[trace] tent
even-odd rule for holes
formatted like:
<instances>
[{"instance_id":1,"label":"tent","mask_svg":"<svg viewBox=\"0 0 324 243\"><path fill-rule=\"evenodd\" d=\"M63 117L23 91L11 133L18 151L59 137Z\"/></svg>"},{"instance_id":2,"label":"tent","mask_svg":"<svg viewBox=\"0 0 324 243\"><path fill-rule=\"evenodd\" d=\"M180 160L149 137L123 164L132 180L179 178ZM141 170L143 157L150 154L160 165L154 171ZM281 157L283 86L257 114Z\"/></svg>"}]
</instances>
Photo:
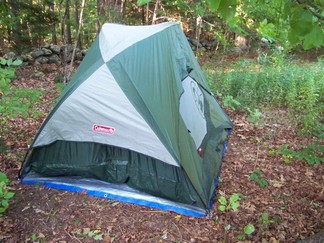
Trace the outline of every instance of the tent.
<instances>
[{"instance_id":1,"label":"tent","mask_svg":"<svg viewBox=\"0 0 324 243\"><path fill-rule=\"evenodd\" d=\"M56 105L42 125L31 145L21 170L22 183L44 185L49 187L78 192L85 192L91 195L163 209L197 217L206 215L210 208L220 170L227 139L232 123L213 96L196 59L179 24L171 22L147 26L129 26L114 24L104 24L96 39Z\"/></svg>"}]
</instances>

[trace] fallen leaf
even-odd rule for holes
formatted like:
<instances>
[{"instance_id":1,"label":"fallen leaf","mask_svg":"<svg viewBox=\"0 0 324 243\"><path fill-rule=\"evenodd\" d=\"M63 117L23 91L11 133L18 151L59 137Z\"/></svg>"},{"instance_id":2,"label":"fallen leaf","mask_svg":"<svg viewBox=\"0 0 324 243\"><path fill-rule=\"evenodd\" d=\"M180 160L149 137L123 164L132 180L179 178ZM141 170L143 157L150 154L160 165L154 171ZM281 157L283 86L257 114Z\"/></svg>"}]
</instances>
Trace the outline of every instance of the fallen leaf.
<instances>
[{"instance_id":1,"label":"fallen leaf","mask_svg":"<svg viewBox=\"0 0 324 243\"><path fill-rule=\"evenodd\" d=\"M112 239L111 238L109 235L105 235L103 239L104 242L106 243L110 243ZM125 238L125 242L129 241L127 240L129 239L126 240Z\"/></svg>"},{"instance_id":2,"label":"fallen leaf","mask_svg":"<svg viewBox=\"0 0 324 243\"><path fill-rule=\"evenodd\" d=\"M176 220L180 220L181 219L181 215L177 215L174 217Z\"/></svg>"},{"instance_id":3,"label":"fallen leaf","mask_svg":"<svg viewBox=\"0 0 324 243\"><path fill-rule=\"evenodd\" d=\"M242 204L242 208L246 209L253 212L257 210L256 209L255 205L254 205L249 202L244 203Z\"/></svg>"},{"instance_id":4,"label":"fallen leaf","mask_svg":"<svg viewBox=\"0 0 324 243\"><path fill-rule=\"evenodd\" d=\"M23 208L22 211L23 212L31 207L27 206Z\"/></svg>"},{"instance_id":5,"label":"fallen leaf","mask_svg":"<svg viewBox=\"0 0 324 243\"><path fill-rule=\"evenodd\" d=\"M114 203L110 205L113 207L119 204L119 202L114 202Z\"/></svg>"},{"instance_id":6,"label":"fallen leaf","mask_svg":"<svg viewBox=\"0 0 324 243\"><path fill-rule=\"evenodd\" d=\"M37 209L34 209L36 214L41 213L46 215L49 214L44 211L40 209L36 208Z\"/></svg>"},{"instance_id":7,"label":"fallen leaf","mask_svg":"<svg viewBox=\"0 0 324 243\"><path fill-rule=\"evenodd\" d=\"M243 135L239 134L238 135L239 137L244 140L248 138Z\"/></svg>"},{"instance_id":8,"label":"fallen leaf","mask_svg":"<svg viewBox=\"0 0 324 243\"><path fill-rule=\"evenodd\" d=\"M279 243L280 241L273 237L271 237L269 242L272 243Z\"/></svg>"},{"instance_id":9,"label":"fallen leaf","mask_svg":"<svg viewBox=\"0 0 324 243\"><path fill-rule=\"evenodd\" d=\"M86 235L90 232L90 228L83 228L83 234Z\"/></svg>"},{"instance_id":10,"label":"fallen leaf","mask_svg":"<svg viewBox=\"0 0 324 243\"><path fill-rule=\"evenodd\" d=\"M276 188L280 188L285 184L283 182L276 181L271 185Z\"/></svg>"}]
</instances>

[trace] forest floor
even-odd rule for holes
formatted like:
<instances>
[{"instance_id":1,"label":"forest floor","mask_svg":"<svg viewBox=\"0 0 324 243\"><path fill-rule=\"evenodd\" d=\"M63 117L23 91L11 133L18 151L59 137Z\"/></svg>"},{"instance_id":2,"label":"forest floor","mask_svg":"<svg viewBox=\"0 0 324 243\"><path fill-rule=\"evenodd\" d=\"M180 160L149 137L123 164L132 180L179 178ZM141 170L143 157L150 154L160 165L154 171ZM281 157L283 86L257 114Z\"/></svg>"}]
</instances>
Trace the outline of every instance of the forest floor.
<instances>
[{"instance_id":1,"label":"forest floor","mask_svg":"<svg viewBox=\"0 0 324 243\"><path fill-rule=\"evenodd\" d=\"M0 168L10 179L9 189L16 193L5 214L0 217L0 242L92 242L99 240L106 242L238 242L237 236L242 233L245 226L250 223L255 226L255 232L246 237L246 241L257 242L296 242L324 230L324 164L310 166L305 162L293 161L289 164L285 164L282 157L274 152L281 146L286 144L293 147L299 144L308 144L313 138L299 136L284 110L263 111L265 123L261 128L248 122L246 114L227 110L228 114L235 126L229 138L227 153L223 162L221 177L211 215L203 218L194 218L170 212L74 193L38 186L22 185L16 178L26 151L42 121L52 106L59 93L53 80L59 73L56 66L44 65L37 68L33 66L22 66L16 71L17 77L11 84L18 87L39 88L44 90L41 103L37 104L37 109L44 114L39 118L17 118L8 120L5 128L7 132L0 135L10 149L0 154ZM234 212L230 210L222 213L218 208L219 204L218 199L221 195L229 197L235 193L243 194L238 211ZM268 185L263 188L249 179L249 175L259 169L263 171L263 177Z\"/></svg>"}]
</instances>

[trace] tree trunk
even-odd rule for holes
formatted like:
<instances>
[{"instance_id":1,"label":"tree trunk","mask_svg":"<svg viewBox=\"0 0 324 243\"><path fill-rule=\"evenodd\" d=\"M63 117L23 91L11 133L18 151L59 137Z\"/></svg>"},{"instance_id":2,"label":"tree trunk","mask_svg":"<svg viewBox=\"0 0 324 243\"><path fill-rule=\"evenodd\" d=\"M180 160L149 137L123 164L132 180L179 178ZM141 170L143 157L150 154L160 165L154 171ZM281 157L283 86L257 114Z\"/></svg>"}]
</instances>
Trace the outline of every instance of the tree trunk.
<instances>
[{"instance_id":1,"label":"tree trunk","mask_svg":"<svg viewBox=\"0 0 324 243\"><path fill-rule=\"evenodd\" d=\"M146 15L145 24L148 24L149 22L149 3L147 3L146 8Z\"/></svg>"},{"instance_id":2,"label":"tree trunk","mask_svg":"<svg viewBox=\"0 0 324 243\"><path fill-rule=\"evenodd\" d=\"M66 26L66 40L67 44L72 44L71 26L70 19L70 0L66 0L66 4L65 8L66 6L65 12L66 10L66 19L67 21L65 22Z\"/></svg>"},{"instance_id":3,"label":"tree trunk","mask_svg":"<svg viewBox=\"0 0 324 243\"><path fill-rule=\"evenodd\" d=\"M55 7L54 0L49 0L48 3L51 15L51 29L52 39L52 43L55 45L57 45L57 40L56 29L55 12Z\"/></svg>"},{"instance_id":4,"label":"tree trunk","mask_svg":"<svg viewBox=\"0 0 324 243\"><path fill-rule=\"evenodd\" d=\"M81 20L79 20L79 16L78 9L79 8L78 4L78 0L74 0L74 6L75 10L74 13L76 29L79 31L80 27L81 27L79 22L83 21ZM82 49L81 39L80 32L79 33L76 37L75 43L76 41L76 47L80 49ZM82 8L81 11L83 10Z\"/></svg>"},{"instance_id":5,"label":"tree trunk","mask_svg":"<svg viewBox=\"0 0 324 243\"><path fill-rule=\"evenodd\" d=\"M161 0L156 0L155 6L152 19L152 24L154 24L156 20L156 15L160 1Z\"/></svg>"},{"instance_id":6,"label":"tree trunk","mask_svg":"<svg viewBox=\"0 0 324 243\"><path fill-rule=\"evenodd\" d=\"M62 83L66 84L67 82L67 75L66 71L67 61L66 62L67 56L67 51L66 30L65 26L66 20L68 15L66 5L65 8L64 15L65 16L61 17L61 31L63 46L64 46L61 59L62 59L63 68L61 78ZM63 1L65 0L62 0L60 3L60 8Z\"/></svg>"},{"instance_id":7,"label":"tree trunk","mask_svg":"<svg viewBox=\"0 0 324 243\"><path fill-rule=\"evenodd\" d=\"M142 22L142 24L145 24L145 9L143 5L141 8Z\"/></svg>"},{"instance_id":8,"label":"tree trunk","mask_svg":"<svg viewBox=\"0 0 324 243\"><path fill-rule=\"evenodd\" d=\"M80 32L82 24L82 17L85 4L85 0L82 0L81 6L80 17L79 19L77 32L76 39L77 40L79 39ZM74 58L76 50L77 45L77 41L75 42L75 46L73 50L72 55L70 66L69 75L68 73L67 80L71 79L70 78L70 76L72 71Z\"/></svg>"},{"instance_id":9,"label":"tree trunk","mask_svg":"<svg viewBox=\"0 0 324 243\"><path fill-rule=\"evenodd\" d=\"M11 33L13 42L13 46L16 51L21 52L22 50L22 41L21 37L22 29L19 17L17 16L20 16L19 5L17 1L18 0L9 0L10 9L13 15L12 29Z\"/></svg>"},{"instance_id":10,"label":"tree trunk","mask_svg":"<svg viewBox=\"0 0 324 243\"><path fill-rule=\"evenodd\" d=\"M121 0L121 4L120 9L121 20L123 20L125 15L124 12L125 12L124 9L126 4L126 0Z\"/></svg>"},{"instance_id":11,"label":"tree trunk","mask_svg":"<svg viewBox=\"0 0 324 243\"><path fill-rule=\"evenodd\" d=\"M196 51L198 54L199 48L201 31L202 23L202 19L200 15L198 15L196 19L196 29L195 38L197 42Z\"/></svg>"},{"instance_id":12,"label":"tree trunk","mask_svg":"<svg viewBox=\"0 0 324 243\"><path fill-rule=\"evenodd\" d=\"M97 32L98 34L101 28L102 22L101 24L102 18L103 20L105 16L105 12L106 0L97 0L97 16L98 14L97 23Z\"/></svg>"}]
</instances>

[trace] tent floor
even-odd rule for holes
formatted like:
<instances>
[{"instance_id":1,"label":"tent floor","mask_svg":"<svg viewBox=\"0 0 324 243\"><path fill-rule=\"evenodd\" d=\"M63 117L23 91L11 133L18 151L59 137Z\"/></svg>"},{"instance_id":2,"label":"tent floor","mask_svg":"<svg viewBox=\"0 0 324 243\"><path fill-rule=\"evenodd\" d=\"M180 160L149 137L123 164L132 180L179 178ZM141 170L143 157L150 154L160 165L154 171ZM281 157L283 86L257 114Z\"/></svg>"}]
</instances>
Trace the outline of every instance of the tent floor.
<instances>
[{"instance_id":1,"label":"tent floor","mask_svg":"<svg viewBox=\"0 0 324 243\"><path fill-rule=\"evenodd\" d=\"M197 207L176 202L153 196L139 191L130 187L125 184L114 184L94 179L87 179L75 176L76 177L45 177L36 173L31 172L22 179L22 184L31 185L42 185L51 188L81 193L81 192L93 196L105 198L112 200L118 200L116 201L131 203L174 212L195 217L202 217L207 215L206 211Z\"/></svg>"}]
</instances>

